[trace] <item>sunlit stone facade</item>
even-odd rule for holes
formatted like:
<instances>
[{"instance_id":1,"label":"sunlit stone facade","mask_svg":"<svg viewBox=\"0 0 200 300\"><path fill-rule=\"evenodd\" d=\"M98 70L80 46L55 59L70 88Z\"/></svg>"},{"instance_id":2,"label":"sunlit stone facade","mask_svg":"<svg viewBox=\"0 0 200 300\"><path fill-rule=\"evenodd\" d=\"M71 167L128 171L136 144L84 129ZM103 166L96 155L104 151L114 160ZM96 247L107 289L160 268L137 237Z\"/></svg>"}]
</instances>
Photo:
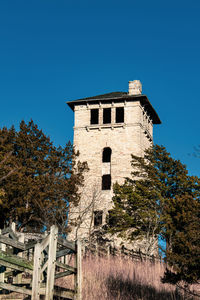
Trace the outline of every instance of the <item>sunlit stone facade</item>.
<instances>
[{"instance_id":1,"label":"sunlit stone facade","mask_svg":"<svg viewBox=\"0 0 200 300\"><path fill-rule=\"evenodd\" d=\"M74 112L74 144L76 148L80 152L79 161L87 161L89 169L85 177L85 184L82 190L82 197L79 206L71 211L70 218L77 219L78 226L70 233L69 238L73 239L78 237L87 239L93 230L100 228L106 221L106 217L113 205L112 199L113 193L112 186L114 182L123 183L125 178L131 175L131 154L142 156L145 149L152 145L153 141L153 124L160 124L160 119L150 103L147 96L141 94L142 88L140 81L131 81L129 84L129 92L116 92L68 102L68 104ZM121 240L112 238L114 243L118 246Z\"/></svg>"}]
</instances>

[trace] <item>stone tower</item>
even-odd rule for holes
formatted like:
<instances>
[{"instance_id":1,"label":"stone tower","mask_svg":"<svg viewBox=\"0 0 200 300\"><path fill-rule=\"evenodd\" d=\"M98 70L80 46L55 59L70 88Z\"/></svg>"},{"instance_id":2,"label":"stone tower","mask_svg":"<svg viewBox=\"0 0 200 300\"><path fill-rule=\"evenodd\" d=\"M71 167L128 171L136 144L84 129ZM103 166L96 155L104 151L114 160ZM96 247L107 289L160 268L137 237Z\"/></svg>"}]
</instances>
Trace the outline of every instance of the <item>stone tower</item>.
<instances>
[{"instance_id":1,"label":"stone tower","mask_svg":"<svg viewBox=\"0 0 200 300\"><path fill-rule=\"evenodd\" d=\"M131 154L142 156L145 149L152 145L153 141L153 124L161 124L160 120L156 112L149 101L146 95L142 95L142 86L140 81L137 80L129 82L129 92L115 92L76 100L67 103L74 112L75 116L74 133L74 144L76 148L80 152L79 161L87 161L89 170L85 178L85 184L82 191L82 197L79 206L71 211L71 218L76 219L78 225L75 231L70 234L69 238L76 238L77 236L87 239L91 232L105 224L106 218L113 205L112 200L113 193L112 186L114 182L123 183L125 178L131 175Z\"/></svg>"}]
</instances>

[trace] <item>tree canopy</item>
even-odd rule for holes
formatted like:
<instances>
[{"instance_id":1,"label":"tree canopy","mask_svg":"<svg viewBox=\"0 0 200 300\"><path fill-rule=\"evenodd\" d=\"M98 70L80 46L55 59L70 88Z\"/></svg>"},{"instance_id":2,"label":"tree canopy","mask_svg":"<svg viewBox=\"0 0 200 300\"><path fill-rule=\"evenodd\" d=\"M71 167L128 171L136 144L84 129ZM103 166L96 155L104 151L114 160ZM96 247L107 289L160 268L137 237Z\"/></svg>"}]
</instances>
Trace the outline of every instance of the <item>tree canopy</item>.
<instances>
[{"instance_id":1,"label":"tree canopy","mask_svg":"<svg viewBox=\"0 0 200 300\"><path fill-rule=\"evenodd\" d=\"M200 219L200 182L198 178L193 176L189 176L186 167L178 160L173 159L163 146L156 145L151 148L146 150L143 157L132 155L132 163L133 170L130 178L127 177L123 185L114 184L114 206L111 212L115 225L108 228L111 233L117 233L133 241L140 240L146 241L146 253L151 254L155 249L157 239L159 235L166 243L167 247L165 251L168 263L171 268L167 271L163 280L170 282L176 283L182 280L189 283L199 281L200 257L200 231L198 226Z\"/></svg>"},{"instance_id":2,"label":"tree canopy","mask_svg":"<svg viewBox=\"0 0 200 300\"><path fill-rule=\"evenodd\" d=\"M45 135L32 120L27 125L23 120L20 124L20 128L18 132L13 127L10 129L4 128L0 130L0 198L1 220L1 226L7 222L16 221L20 230L26 230L30 227L37 230L45 227L49 228L52 224L57 224L62 232L66 232L68 211L70 204L77 205L80 197L79 188L83 183L84 177L84 173L87 169L87 164L83 163L77 162L78 153L75 152L71 143L67 143L65 147L58 147L54 146L50 138Z\"/></svg>"}]
</instances>

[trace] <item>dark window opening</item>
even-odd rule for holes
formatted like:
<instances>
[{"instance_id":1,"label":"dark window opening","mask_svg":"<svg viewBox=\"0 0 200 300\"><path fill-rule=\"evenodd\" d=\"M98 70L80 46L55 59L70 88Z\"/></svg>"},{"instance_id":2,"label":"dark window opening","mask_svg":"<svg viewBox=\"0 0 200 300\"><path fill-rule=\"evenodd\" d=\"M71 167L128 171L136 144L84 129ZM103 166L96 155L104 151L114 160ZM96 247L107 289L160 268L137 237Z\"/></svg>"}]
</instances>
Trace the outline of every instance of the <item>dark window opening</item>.
<instances>
[{"instance_id":1,"label":"dark window opening","mask_svg":"<svg viewBox=\"0 0 200 300\"><path fill-rule=\"evenodd\" d=\"M107 124L111 123L111 108L104 108L103 111L103 124Z\"/></svg>"},{"instance_id":2,"label":"dark window opening","mask_svg":"<svg viewBox=\"0 0 200 300\"><path fill-rule=\"evenodd\" d=\"M94 226L97 227L101 225L102 225L102 223L103 211L94 211Z\"/></svg>"},{"instance_id":3,"label":"dark window opening","mask_svg":"<svg viewBox=\"0 0 200 300\"><path fill-rule=\"evenodd\" d=\"M113 214L112 210L110 210L109 209L108 214L106 219L108 220L106 220L108 225L110 226L108 227L114 227L116 224L116 219L114 215Z\"/></svg>"},{"instance_id":4,"label":"dark window opening","mask_svg":"<svg viewBox=\"0 0 200 300\"><path fill-rule=\"evenodd\" d=\"M124 107L117 107L116 110L116 123L123 123L124 121Z\"/></svg>"},{"instance_id":5,"label":"dark window opening","mask_svg":"<svg viewBox=\"0 0 200 300\"><path fill-rule=\"evenodd\" d=\"M91 122L89 123L94 124L98 124L99 122L99 110L97 109L91 109Z\"/></svg>"},{"instance_id":6,"label":"dark window opening","mask_svg":"<svg viewBox=\"0 0 200 300\"><path fill-rule=\"evenodd\" d=\"M109 174L105 175L103 175L102 178L102 190L110 190L111 188L111 175Z\"/></svg>"},{"instance_id":7,"label":"dark window opening","mask_svg":"<svg viewBox=\"0 0 200 300\"><path fill-rule=\"evenodd\" d=\"M112 152L111 148L107 147L103 149L103 153L102 160L104 162L111 162L111 152Z\"/></svg>"}]
</instances>

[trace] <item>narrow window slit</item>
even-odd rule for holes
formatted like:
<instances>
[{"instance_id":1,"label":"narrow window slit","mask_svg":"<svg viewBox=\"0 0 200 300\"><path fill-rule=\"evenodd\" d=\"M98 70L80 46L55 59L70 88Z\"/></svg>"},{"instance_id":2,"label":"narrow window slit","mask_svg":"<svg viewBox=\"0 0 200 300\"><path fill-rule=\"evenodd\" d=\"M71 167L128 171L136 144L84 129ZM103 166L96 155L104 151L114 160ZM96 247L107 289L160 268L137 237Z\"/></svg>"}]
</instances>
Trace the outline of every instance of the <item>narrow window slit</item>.
<instances>
[{"instance_id":1,"label":"narrow window slit","mask_svg":"<svg viewBox=\"0 0 200 300\"><path fill-rule=\"evenodd\" d=\"M111 175L109 174L105 174L107 175L103 175L102 178L102 190L110 190L111 188Z\"/></svg>"},{"instance_id":2,"label":"narrow window slit","mask_svg":"<svg viewBox=\"0 0 200 300\"><path fill-rule=\"evenodd\" d=\"M109 210L106 218L107 222L110 227L114 227L116 223L116 219L113 214L112 210Z\"/></svg>"},{"instance_id":3,"label":"narrow window slit","mask_svg":"<svg viewBox=\"0 0 200 300\"><path fill-rule=\"evenodd\" d=\"M102 225L103 217L103 211L94 211L94 226L97 227L101 225Z\"/></svg>"}]
</instances>

